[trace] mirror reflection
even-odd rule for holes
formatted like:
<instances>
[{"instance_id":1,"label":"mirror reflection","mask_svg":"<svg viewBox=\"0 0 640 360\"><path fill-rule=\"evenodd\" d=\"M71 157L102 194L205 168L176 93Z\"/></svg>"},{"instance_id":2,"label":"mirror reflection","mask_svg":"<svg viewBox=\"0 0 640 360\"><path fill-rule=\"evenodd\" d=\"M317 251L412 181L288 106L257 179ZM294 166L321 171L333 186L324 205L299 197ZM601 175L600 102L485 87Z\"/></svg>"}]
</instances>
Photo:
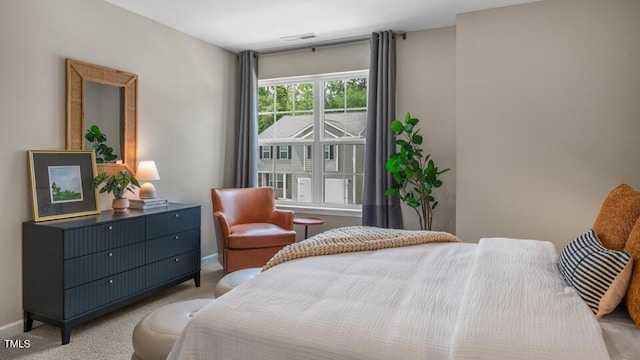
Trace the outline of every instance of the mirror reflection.
<instances>
[{"instance_id":1,"label":"mirror reflection","mask_svg":"<svg viewBox=\"0 0 640 360\"><path fill-rule=\"evenodd\" d=\"M85 149L92 149L96 151L97 163L112 163L122 159L123 147L123 140L120 135L122 132L121 128L123 124L123 92L121 87L111 86L91 81L85 81L85 117L84 121L87 133L85 136Z\"/></svg>"}]
</instances>

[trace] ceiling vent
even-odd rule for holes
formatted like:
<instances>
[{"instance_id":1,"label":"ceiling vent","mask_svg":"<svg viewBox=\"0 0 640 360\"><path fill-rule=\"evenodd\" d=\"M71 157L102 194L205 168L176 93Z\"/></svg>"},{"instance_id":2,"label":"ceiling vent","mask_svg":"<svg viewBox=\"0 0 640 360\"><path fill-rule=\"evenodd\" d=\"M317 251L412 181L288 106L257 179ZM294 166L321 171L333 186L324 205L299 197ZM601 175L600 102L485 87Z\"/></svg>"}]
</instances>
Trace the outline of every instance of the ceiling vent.
<instances>
[{"instance_id":1,"label":"ceiling vent","mask_svg":"<svg viewBox=\"0 0 640 360\"><path fill-rule=\"evenodd\" d=\"M307 34L302 34L290 36L280 37L280 41L281 40L288 42L294 41L305 40L316 38L318 36L314 33L305 33Z\"/></svg>"}]
</instances>

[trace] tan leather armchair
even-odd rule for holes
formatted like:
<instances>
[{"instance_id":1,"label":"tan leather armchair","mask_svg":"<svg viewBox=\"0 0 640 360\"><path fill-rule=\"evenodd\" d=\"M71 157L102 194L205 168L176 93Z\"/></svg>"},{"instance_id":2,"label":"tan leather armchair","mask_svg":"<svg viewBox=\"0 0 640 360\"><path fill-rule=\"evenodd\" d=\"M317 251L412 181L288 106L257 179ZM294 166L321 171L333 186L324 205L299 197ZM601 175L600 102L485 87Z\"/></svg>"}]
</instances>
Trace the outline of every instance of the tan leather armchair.
<instances>
[{"instance_id":1,"label":"tan leather armchair","mask_svg":"<svg viewBox=\"0 0 640 360\"><path fill-rule=\"evenodd\" d=\"M254 267L262 267L277 252L285 246L294 242L297 234L293 229L294 211L279 210L275 208L274 192L272 188L212 188L211 193L214 215L214 223L218 247L218 259L227 273L242 269Z\"/></svg>"}]
</instances>

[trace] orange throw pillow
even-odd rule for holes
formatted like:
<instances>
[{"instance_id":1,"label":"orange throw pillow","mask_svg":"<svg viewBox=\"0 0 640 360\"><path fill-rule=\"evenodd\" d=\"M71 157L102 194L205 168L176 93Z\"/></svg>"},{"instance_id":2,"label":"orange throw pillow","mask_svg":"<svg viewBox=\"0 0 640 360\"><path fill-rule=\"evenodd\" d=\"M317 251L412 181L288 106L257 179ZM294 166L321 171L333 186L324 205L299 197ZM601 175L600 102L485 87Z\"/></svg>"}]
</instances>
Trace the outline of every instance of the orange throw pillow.
<instances>
[{"instance_id":1,"label":"orange throw pillow","mask_svg":"<svg viewBox=\"0 0 640 360\"><path fill-rule=\"evenodd\" d=\"M602 206L594 224L593 228L597 236L606 248L614 250L624 250L626 242L633 227L640 215L640 192L636 191L630 186L626 184L621 184L609 193Z\"/></svg>"},{"instance_id":2,"label":"orange throw pillow","mask_svg":"<svg viewBox=\"0 0 640 360\"><path fill-rule=\"evenodd\" d=\"M628 311L631 317L640 329L640 219L638 219L633 227L628 239L624 250L632 256L633 260L633 266L631 278L625 298Z\"/></svg>"}]
</instances>

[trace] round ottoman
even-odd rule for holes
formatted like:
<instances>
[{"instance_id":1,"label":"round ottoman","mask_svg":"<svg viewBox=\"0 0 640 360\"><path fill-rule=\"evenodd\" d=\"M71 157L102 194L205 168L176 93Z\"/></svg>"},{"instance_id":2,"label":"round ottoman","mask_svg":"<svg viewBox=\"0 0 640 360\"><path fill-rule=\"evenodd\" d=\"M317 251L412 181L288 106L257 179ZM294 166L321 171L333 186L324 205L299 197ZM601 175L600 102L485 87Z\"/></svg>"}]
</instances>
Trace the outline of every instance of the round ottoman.
<instances>
[{"instance_id":1,"label":"round ottoman","mask_svg":"<svg viewBox=\"0 0 640 360\"><path fill-rule=\"evenodd\" d=\"M246 269L238 270L230 273L224 276L216 285L215 290L215 294L216 298L226 293L242 283L246 282L261 272L261 268L248 268Z\"/></svg>"},{"instance_id":2,"label":"round ottoman","mask_svg":"<svg viewBox=\"0 0 640 360\"><path fill-rule=\"evenodd\" d=\"M206 305L210 303L213 299L197 299L193 300L183 301L163 306L151 312L145 317L135 326L132 337L134 352L132 356L132 360L165 360L172 348L175 342L193 315Z\"/></svg>"}]
</instances>

